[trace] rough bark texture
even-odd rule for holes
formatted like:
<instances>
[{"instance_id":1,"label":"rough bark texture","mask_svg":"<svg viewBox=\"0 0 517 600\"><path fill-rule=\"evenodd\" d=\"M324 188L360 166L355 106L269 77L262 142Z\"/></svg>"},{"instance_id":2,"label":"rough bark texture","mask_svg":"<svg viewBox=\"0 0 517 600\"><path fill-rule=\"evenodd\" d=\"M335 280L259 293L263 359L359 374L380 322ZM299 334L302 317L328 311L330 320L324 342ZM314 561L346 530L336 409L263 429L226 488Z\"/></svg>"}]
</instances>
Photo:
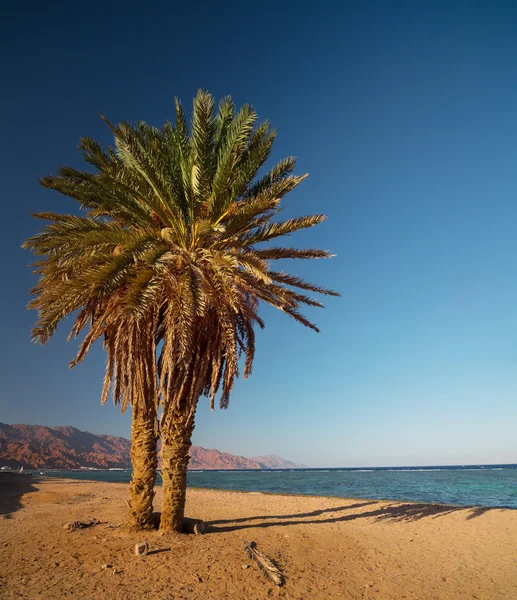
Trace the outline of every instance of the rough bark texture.
<instances>
[{"instance_id":1,"label":"rough bark texture","mask_svg":"<svg viewBox=\"0 0 517 600\"><path fill-rule=\"evenodd\" d=\"M191 446L191 438L194 427L194 414L180 414L173 417L166 431L162 431L162 464L163 498L160 530L181 532L183 527L187 480L187 470L189 459L189 450Z\"/></svg>"},{"instance_id":2,"label":"rough bark texture","mask_svg":"<svg viewBox=\"0 0 517 600\"><path fill-rule=\"evenodd\" d=\"M131 455L133 467L132 479L130 485L129 517L128 526L135 528L149 528L153 526L152 519L153 511L154 487L156 478L157 460L157 439L158 435L156 413L155 408L147 408L140 406L134 406L132 412L132 436Z\"/></svg>"}]
</instances>

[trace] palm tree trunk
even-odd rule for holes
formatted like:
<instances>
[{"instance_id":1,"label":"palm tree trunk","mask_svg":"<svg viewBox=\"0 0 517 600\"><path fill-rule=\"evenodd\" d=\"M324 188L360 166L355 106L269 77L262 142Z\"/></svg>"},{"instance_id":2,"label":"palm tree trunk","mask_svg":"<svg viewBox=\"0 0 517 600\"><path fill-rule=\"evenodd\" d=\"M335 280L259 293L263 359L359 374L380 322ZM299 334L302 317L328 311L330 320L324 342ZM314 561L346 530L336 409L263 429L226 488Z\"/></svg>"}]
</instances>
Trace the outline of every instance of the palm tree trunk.
<instances>
[{"instance_id":1,"label":"palm tree trunk","mask_svg":"<svg viewBox=\"0 0 517 600\"><path fill-rule=\"evenodd\" d=\"M133 468L132 479L130 485L129 516L128 527L139 528L152 528L153 503L157 464L157 445L158 433L156 413L155 408L148 408L136 404L132 410L132 435L131 456Z\"/></svg>"},{"instance_id":2,"label":"palm tree trunk","mask_svg":"<svg viewBox=\"0 0 517 600\"><path fill-rule=\"evenodd\" d=\"M162 458L161 469L163 484L163 490L162 511L160 523L160 530L182 532L186 496L187 478L187 470L189 459L189 450L191 446L191 438L194 427L194 414L190 410L187 414L177 415L170 420L170 424L164 432L162 429Z\"/></svg>"}]
</instances>

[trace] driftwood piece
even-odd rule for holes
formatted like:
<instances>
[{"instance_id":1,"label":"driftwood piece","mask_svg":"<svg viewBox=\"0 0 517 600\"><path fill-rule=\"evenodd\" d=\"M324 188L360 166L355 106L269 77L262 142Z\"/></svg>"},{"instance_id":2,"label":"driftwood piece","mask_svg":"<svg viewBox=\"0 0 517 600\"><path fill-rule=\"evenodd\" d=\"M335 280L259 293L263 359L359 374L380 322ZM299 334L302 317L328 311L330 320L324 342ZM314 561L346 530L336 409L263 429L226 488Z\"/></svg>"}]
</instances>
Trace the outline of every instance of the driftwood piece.
<instances>
[{"instance_id":1,"label":"driftwood piece","mask_svg":"<svg viewBox=\"0 0 517 600\"><path fill-rule=\"evenodd\" d=\"M244 548L248 555L257 565L265 577L269 579L278 586L282 586L284 582L284 578L281 572L273 560L258 550L254 541L249 542L243 541Z\"/></svg>"},{"instance_id":2,"label":"driftwood piece","mask_svg":"<svg viewBox=\"0 0 517 600\"><path fill-rule=\"evenodd\" d=\"M87 528L101 524L101 521L94 518L87 521L76 521L64 525L64 529L70 531L74 531L78 529L82 529Z\"/></svg>"}]
</instances>

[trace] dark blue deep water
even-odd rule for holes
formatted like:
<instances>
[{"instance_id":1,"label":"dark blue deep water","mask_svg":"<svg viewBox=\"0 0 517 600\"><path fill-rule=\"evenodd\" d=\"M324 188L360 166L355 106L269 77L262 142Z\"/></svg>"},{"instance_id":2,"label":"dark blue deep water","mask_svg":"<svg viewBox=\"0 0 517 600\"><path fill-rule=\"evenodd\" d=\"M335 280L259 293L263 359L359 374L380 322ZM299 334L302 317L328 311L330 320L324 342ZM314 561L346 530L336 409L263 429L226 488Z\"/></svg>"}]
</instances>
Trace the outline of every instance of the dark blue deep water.
<instances>
[{"instance_id":1,"label":"dark blue deep water","mask_svg":"<svg viewBox=\"0 0 517 600\"><path fill-rule=\"evenodd\" d=\"M424 467L357 469L316 469L237 471L190 471L188 475L188 486L193 487L245 491L257 491L284 494L301 494L355 498L401 500L474 506L517 508L517 465L482 465L459 467ZM130 471L83 470L51 471L44 470L43 475L111 482L129 482L131 475Z\"/></svg>"}]
</instances>

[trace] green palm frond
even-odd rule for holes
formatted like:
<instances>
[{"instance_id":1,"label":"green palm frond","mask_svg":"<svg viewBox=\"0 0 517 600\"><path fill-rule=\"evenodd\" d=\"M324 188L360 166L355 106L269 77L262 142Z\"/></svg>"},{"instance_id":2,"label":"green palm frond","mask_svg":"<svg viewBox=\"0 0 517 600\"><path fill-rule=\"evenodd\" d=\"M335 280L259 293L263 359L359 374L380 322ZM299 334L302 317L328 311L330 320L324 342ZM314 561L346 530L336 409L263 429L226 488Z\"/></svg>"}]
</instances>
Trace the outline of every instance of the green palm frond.
<instances>
[{"instance_id":1,"label":"green palm frond","mask_svg":"<svg viewBox=\"0 0 517 600\"><path fill-rule=\"evenodd\" d=\"M197 202L202 202L206 199L210 192L210 186L214 175L216 163L214 153L214 138L216 130L216 124L213 117L214 105L214 98L209 94L200 90L194 100L192 123L192 132L191 143L193 160L192 163L192 188Z\"/></svg>"},{"instance_id":2,"label":"green palm frond","mask_svg":"<svg viewBox=\"0 0 517 600\"><path fill-rule=\"evenodd\" d=\"M264 260L295 259L310 259L329 258L333 256L332 254L324 250L314 249L300 249L281 247L267 247L269 248L256 250L255 253L258 257Z\"/></svg>"},{"instance_id":3,"label":"green palm frond","mask_svg":"<svg viewBox=\"0 0 517 600\"><path fill-rule=\"evenodd\" d=\"M250 246L259 243L268 241L277 237L288 235L301 229L312 227L324 221L327 218L321 214L301 217L285 220L287 221L269 223L259 228L255 231L241 238L243 244Z\"/></svg>"}]
</instances>

